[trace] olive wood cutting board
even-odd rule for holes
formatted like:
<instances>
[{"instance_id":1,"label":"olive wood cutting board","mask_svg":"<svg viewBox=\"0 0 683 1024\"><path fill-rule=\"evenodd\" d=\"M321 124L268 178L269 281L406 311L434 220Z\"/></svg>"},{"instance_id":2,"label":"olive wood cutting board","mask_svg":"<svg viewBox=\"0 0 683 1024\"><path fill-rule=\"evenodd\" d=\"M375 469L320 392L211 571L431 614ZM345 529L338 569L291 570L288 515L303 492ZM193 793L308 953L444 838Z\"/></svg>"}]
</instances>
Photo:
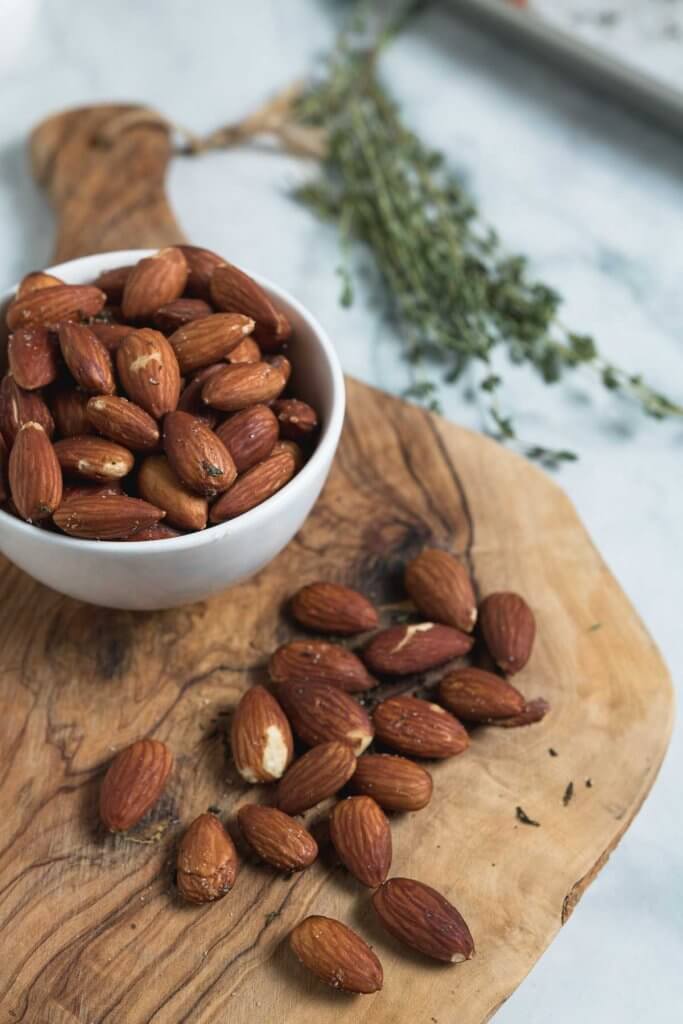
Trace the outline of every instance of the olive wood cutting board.
<instances>
[{"instance_id":1,"label":"olive wood cutting board","mask_svg":"<svg viewBox=\"0 0 683 1024\"><path fill-rule=\"evenodd\" d=\"M205 603L161 613L126 613L86 606L51 592L3 560L0 567L0 734L2 742L0 893L0 1018L12 1024L208 1024L481 1023L491 1016L541 956L631 822L657 776L672 726L672 693L666 667L639 619L594 547L568 498L544 473L490 440L350 379L346 425L331 477L305 528L276 560L255 578ZM466 755L432 766L436 794L426 810L393 818L394 874L416 877L440 889L461 909L476 939L476 959L457 966L438 965L401 946L379 928L366 891L326 856L302 874L288 877L245 858L233 891L220 902L200 908L180 903L173 886L173 854L184 825L208 807L218 807L231 832L239 803L267 795L239 782L226 751L225 723L245 687L262 679L268 654L294 632L280 606L299 584L319 577L358 586L384 608L385 620L401 598L401 565L426 543L447 548L467 562L480 594L509 587L527 596L538 619L538 637L530 664L516 679L526 695L548 697L553 709L544 722L525 729L480 729ZM40 125L32 139L33 165L59 216L57 259L110 249L168 244L183 239L163 192L171 145L165 128L135 108L97 107L58 116ZM167 742L177 758L171 783L152 816L128 839L105 835L98 824L97 795L103 769L115 750L146 734ZM284 940L293 925L312 912L339 917L368 938L384 965L385 989L374 996L348 996L324 987L295 962ZM517 806L540 824L535 828L517 819ZM571 781L575 795L565 807L562 797ZM308 822L324 817L320 807L306 815Z\"/></svg>"}]
</instances>

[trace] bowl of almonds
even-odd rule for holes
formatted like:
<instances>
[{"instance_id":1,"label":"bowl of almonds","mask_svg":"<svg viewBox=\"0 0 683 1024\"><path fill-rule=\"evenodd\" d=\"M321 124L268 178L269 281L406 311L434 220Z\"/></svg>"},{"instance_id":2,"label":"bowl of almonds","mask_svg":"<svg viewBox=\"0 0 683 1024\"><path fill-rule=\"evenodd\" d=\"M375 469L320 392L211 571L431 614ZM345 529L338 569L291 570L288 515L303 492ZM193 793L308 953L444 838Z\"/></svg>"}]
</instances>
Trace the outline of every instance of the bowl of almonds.
<instances>
[{"instance_id":1,"label":"bowl of almonds","mask_svg":"<svg viewBox=\"0 0 683 1024\"><path fill-rule=\"evenodd\" d=\"M124 609L153 610L201 600L260 570L287 544L306 519L328 475L341 433L345 397L343 376L330 339L311 314L289 294L269 282L247 274L208 249L182 245L156 251L136 250L93 255L28 275L1 300L7 333L5 374L0 382L0 549L13 563L53 589L83 601Z\"/></svg>"}]
</instances>

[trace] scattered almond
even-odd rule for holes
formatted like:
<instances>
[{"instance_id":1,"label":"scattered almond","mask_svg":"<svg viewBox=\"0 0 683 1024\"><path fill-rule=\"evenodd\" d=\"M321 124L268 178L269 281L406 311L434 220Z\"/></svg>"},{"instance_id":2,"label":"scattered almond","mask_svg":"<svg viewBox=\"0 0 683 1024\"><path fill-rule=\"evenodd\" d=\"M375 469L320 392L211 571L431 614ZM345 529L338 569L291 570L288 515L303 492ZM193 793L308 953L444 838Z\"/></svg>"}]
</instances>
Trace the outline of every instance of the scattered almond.
<instances>
[{"instance_id":1,"label":"scattered almond","mask_svg":"<svg viewBox=\"0 0 683 1024\"><path fill-rule=\"evenodd\" d=\"M429 758L446 758L461 754L469 745L468 734L458 720L440 706L412 696L395 696L377 704L373 712L373 721L377 740L405 755Z\"/></svg>"},{"instance_id":2,"label":"scattered almond","mask_svg":"<svg viewBox=\"0 0 683 1024\"><path fill-rule=\"evenodd\" d=\"M387 880L373 895L372 900L376 913L387 931L397 939L428 956L438 960L457 963L472 958L475 952L472 936L466 923L458 911L445 897L429 886L411 879L398 877Z\"/></svg>"},{"instance_id":3,"label":"scattered almond","mask_svg":"<svg viewBox=\"0 0 683 1024\"><path fill-rule=\"evenodd\" d=\"M232 840L216 816L210 813L204 813L195 819L185 833L178 848L176 880L178 891L185 900L197 904L202 904L222 898L234 885L237 867L237 854Z\"/></svg>"},{"instance_id":4,"label":"scattered almond","mask_svg":"<svg viewBox=\"0 0 683 1024\"><path fill-rule=\"evenodd\" d=\"M470 636L454 628L430 622L389 627L376 634L365 648L363 654L364 659L371 671L389 675L404 675L426 671L465 654L471 649L473 641Z\"/></svg>"},{"instance_id":5,"label":"scattered almond","mask_svg":"<svg viewBox=\"0 0 683 1024\"><path fill-rule=\"evenodd\" d=\"M292 682L299 683L319 682L335 686L348 692L358 692L370 689L377 685L377 680L369 675L363 663L354 653L339 645L317 640L301 640L287 643L278 648L271 657L268 666L271 680L276 683Z\"/></svg>"},{"instance_id":6,"label":"scattered almond","mask_svg":"<svg viewBox=\"0 0 683 1024\"><path fill-rule=\"evenodd\" d=\"M291 600L290 607L293 616L303 626L321 632L345 635L351 635L373 629L378 625L378 614L371 602L356 590L337 583L321 582L314 582L300 589Z\"/></svg>"},{"instance_id":7,"label":"scattered almond","mask_svg":"<svg viewBox=\"0 0 683 1024\"><path fill-rule=\"evenodd\" d=\"M357 760L356 770L350 781L350 787L354 792L370 796L384 809L397 812L417 811L426 806L431 799L433 787L431 775L424 767L406 758L395 755L383 754L365 754Z\"/></svg>"},{"instance_id":8,"label":"scattered almond","mask_svg":"<svg viewBox=\"0 0 683 1024\"><path fill-rule=\"evenodd\" d=\"M350 746L345 743L334 741L315 746L292 764L278 784L277 793L277 806L287 814L299 814L338 792L353 774L356 763L356 756Z\"/></svg>"},{"instance_id":9,"label":"scattered almond","mask_svg":"<svg viewBox=\"0 0 683 1024\"><path fill-rule=\"evenodd\" d=\"M380 961L372 950L359 935L340 922L331 918L315 915L307 918L298 924L290 934L290 946L300 962L324 982L334 988L348 992L365 994L379 991L383 984L383 973Z\"/></svg>"},{"instance_id":10,"label":"scattered almond","mask_svg":"<svg viewBox=\"0 0 683 1024\"><path fill-rule=\"evenodd\" d=\"M145 739L136 741L117 755L109 766L101 786L99 802L100 818L109 831L126 831L139 822L161 796L173 764L171 752L165 744L157 740Z\"/></svg>"},{"instance_id":11,"label":"scattered almond","mask_svg":"<svg viewBox=\"0 0 683 1024\"><path fill-rule=\"evenodd\" d=\"M520 595L510 592L498 592L486 596L479 609L481 631L488 650L499 667L508 674L513 674L521 670L529 660L535 636L535 621L533 613L526 602Z\"/></svg>"},{"instance_id":12,"label":"scattered almond","mask_svg":"<svg viewBox=\"0 0 683 1024\"><path fill-rule=\"evenodd\" d=\"M362 795L346 798L335 805L330 818L330 835L336 851L344 866L363 884L374 889L384 882L390 869L392 857L392 842L389 822L379 805L369 796Z\"/></svg>"},{"instance_id":13,"label":"scattered almond","mask_svg":"<svg viewBox=\"0 0 683 1024\"><path fill-rule=\"evenodd\" d=\"M304 826L288 815L276 808L253 804L247 804L239 808L238 815L239 825L246 840L260 858L278 869L285 871L298 871L304 869L314 862L318 854L318 846L313 837Z\"/></svg>"},{"instance_id":14,"label":"scattered almond","mask_svg":"<svg viewBox=\"0 0 683 1024\"><path fill-rule=\"evenodd\" d=\"M439 696L447 708L457 717L466 721L481 722L509 718L523 711L525 704L522 694L504 679L494 674L477 668L467 667L447 674L439 683Z\"/></svg>"},{"instance_id":15,"label":"scattered almond","mask_svg":"<svg viewBox=\"0 0 683 1024\"><path fill-rule=\"evenodd\" d=\"M474 627L477 616L476 596L468 573L458 560L446 552L435 549L425 549L407 565L405 573L405 587L420 613L426 618L469 633Z\"/></svg>"},{"instance_id":16,"label":"scattered almond","mask_svg":"<svg viewBox=\"0 0 683 1024\"><path fill-rule=\"evenodd\" d=\"M277 696L296 734L309 746L325 743L330 740L338 740L346 743L359 755L372 742L374 731L367 713L352 697L337 687L323 683L310 681L306 683L284 682L277 685Z\"/></svg>"},{"instance_id":17,"label":"scattered almond","mask_svg":"<svg viewBox=\"0 0 683 1024\"><path fill-rule=\"evenodd\" d=\"M245 781L251 783L268 783L281 778L292 761L293 753L293 739L289 723L281 707L272 695L263 686L255 686L245 692L238 705L233 716L230 739L233 758L238 772Z\"/></svg>"}]
</instances>

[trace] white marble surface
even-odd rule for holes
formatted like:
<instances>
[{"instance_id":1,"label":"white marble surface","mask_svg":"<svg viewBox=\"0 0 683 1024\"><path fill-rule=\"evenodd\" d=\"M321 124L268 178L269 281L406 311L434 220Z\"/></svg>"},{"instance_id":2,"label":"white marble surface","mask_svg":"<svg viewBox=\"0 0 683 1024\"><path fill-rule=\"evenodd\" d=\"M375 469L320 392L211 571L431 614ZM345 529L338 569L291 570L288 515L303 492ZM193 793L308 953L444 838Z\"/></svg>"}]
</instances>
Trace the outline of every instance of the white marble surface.
<instances>
[{"instance_id":1,"label":"white marble surface","mask_svg":"<svg viewBox=\"0 0 683 1024\"><path fill-rule=\"evenodd\" d=\"M683 152L681 145L563 82L530 61L465 27L444 10L423 16L385 59L385 71L413 124L449 154L509 244L530 254L539 272L567 296L565 320L596 335L607 354L683 398L682 350ZM308 67L333 34L333 5L314 0L256 0L243 4L118 0L6 0L1 4L0 115L0 281L7 283L48 260L53 235L49 211L30 180L23 151L27 129L45 114L66 105L114 98L144 100L200 131L237 117ZM652 795L605 870L585 896L576 915L496 1019L508 1024L672 1022L681 1018L683 938L683 740L678 732ZM638 609L679 681L683 679L681 612L683 605L683 424L652 424L583 378L548 391L523 372L515 372L510 394L528 436L575 447L582 457L560 476L604 556ZM350 312L339 309L335 235L289 198L287 189L306 172L295 160L245 151L176 162L169 181L172 198L188 235L281 282L314 311L330 330L347 371L398 393L408 381L391 333L363 297ZM454 389L443 396L448 417L476 426L477 414Z\"/></svg>"}]
</instances>

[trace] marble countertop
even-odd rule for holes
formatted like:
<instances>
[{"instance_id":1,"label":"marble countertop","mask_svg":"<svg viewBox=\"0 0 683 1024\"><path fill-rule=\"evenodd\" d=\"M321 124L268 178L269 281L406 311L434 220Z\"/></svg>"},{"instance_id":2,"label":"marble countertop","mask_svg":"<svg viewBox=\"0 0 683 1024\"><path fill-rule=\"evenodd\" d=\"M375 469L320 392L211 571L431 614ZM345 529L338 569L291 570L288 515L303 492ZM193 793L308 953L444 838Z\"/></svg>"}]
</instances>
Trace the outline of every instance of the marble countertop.
<instances>
[{"instance_id":1,"label":"marble countertop","mask_svg":"<svg viewBox=\"0 0 683 1024\"><path fill-rule=\"evenodd\" d=\"M529 253L537 272L566 295L565 321L595 335L612 360L648 374L653 383L683 399L682 349L683 145L471 29L438 4L392 47L382 66L411 123L447 153L511 248ZM145 101L199 132L239 117L307 69L333 38L335 5L320 0L253 0L247 4L119 1L115 6L87 0L5 0L0 9L2 35L0 149L0 281L10 284L24 272L49 262L53 225L45 201L31 182L25 155L26 131L40 118L60 107L114 98ZM674 1021L683 999L683 805L683 739L678 731L651 797L572 919L496 1019L509 1024ZM520 429L529 437L576 449L582 458L559 475L605 558L640 613L678 680L683 680L683 645L680 621L683 604L683 424L649 422L583 376L549 390L520 370L511 375L509 402L520 411ZM399 394L409 380L392 332L363 294L349 312L339 308L336 237L289 197L290 187L311 171L291 158L246 150L175 161L168 188L187 235L280 282L307 304L330 330L346 371ZM478 414L453 387L441 395L446 415L454 421L478 427Z\"/></svg>"}]
</instances>

